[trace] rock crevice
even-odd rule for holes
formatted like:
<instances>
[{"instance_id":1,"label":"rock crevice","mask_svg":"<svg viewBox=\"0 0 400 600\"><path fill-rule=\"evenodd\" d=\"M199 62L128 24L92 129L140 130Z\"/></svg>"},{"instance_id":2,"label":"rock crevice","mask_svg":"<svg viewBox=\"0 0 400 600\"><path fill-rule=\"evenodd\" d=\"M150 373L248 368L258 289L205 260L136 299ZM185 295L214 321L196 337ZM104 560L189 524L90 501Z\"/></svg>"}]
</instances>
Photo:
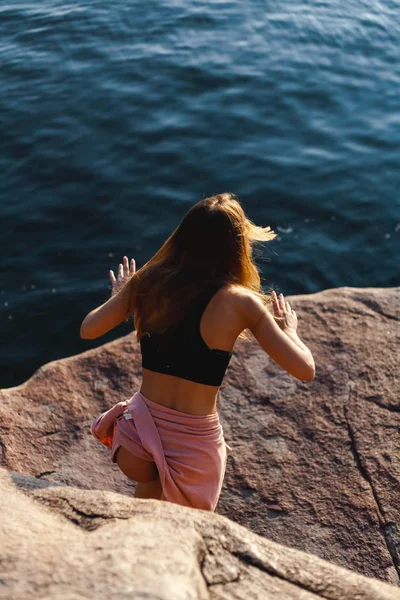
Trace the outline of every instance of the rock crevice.
<instances>
[{"instance_id":1,"label":"rock crevice","mask_svg":"<svg viewBox=\"0 0 400 600\"><path fill-rule=\"evenodd\" d=\"M400 536L396 524L390 522L386 522L384 506L381 503L373 481L369 475L368 470L363 464L362 458L357 447L356 439L349 416L349 407L345 404L344 409L345 418L347 425L352 453L357 467L361 475L369 486L376 506L376 510L380 525L379 530L382 535L391 557L400 581L400 558L399 554L400 542Z\"/></svg>"}]
</instances>

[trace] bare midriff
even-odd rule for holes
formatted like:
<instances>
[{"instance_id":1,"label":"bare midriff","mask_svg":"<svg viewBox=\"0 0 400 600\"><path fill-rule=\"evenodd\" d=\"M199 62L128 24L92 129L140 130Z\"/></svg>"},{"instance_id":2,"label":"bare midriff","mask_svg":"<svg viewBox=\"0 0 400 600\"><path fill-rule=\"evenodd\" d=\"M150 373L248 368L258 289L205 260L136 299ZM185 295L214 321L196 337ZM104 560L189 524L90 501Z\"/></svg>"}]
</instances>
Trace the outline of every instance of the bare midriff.
<instances>
[{"instance_id":1,"label":"bare midriff","mask_svg":"<svg viewBox=\"0 0 400 600\"><path fill-rule=\"evenodd\" d=\"M152 371L148 369L143 369L143 380L140 392L151 401L182 412L194 415L203 415L212 414L217 411L216 405L219 386L211 386L198 383L178 377ZM242 312L237 306L238 302L235 295L230 295L229 288L221 288L213 297L203 313L200 323L200 334L208 348L217 348L225 351L232 352L237 338L247 324L243 321Z\"/></svg>"},{"instance_id":2,"label":"bare midriff","mask_svg":"<svg viewBox=\"0 0 400 600\"><path fill-rule=\"evenodd\" d=\"M210 386L197 383L177 377L151 371L147 369L143 369L143 379L140 391L146 398L154 402L175 410L189 414L198 415L204 415L216 413L216 403L219 387L215 386Z\"/></svg>"}]
</instances>

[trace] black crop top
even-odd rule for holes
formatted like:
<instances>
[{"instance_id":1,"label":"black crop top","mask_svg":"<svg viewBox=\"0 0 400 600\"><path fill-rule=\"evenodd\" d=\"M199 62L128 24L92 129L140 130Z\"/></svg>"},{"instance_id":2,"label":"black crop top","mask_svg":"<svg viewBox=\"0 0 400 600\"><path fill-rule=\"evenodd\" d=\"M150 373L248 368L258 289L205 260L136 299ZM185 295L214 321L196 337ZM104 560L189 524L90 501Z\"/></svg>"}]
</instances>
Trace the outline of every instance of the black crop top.
<instances>
[{"instance_id":1,"label":"black crop top","mask_svg":"<svg viewBox=\"0 0 400 600\"><path fill-rule=\"evenodd\" d=\"M200 333L200 321L204 311L213 296L221 286L214 285L201 294L190 308L184 317L175 328L162 334L150 333L145 333L140 341L142 356L142 367L149 370L182 378L198 383L213 386L220 386L231 357L232 353L228 351L208 348Z\"/></svg>"}]
</instances>

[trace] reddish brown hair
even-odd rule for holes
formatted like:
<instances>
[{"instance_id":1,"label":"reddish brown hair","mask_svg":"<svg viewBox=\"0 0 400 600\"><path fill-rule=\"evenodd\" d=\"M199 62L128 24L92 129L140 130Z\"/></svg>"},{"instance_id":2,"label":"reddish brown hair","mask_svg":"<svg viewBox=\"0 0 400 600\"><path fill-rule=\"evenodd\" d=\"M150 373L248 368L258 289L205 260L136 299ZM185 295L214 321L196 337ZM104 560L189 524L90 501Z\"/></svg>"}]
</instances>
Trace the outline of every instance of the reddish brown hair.
<instances>
[{"instance_id":1,"label":"reddish brown hair","mask_svg":"<svg viewBox=\"0 0 400 600\"><path fill-rule=\"evenodd\" d=\"M258 227L247 218L236 196L230 193L222 193L196 203L187 213L180 224L153 257L131 277L123 289L129 294L128 315L133 314L138 340L147 331L163 332L178 322L190 304L207 285L212 283L240 285L260 294L266 300L264 295L260 293L260 276L252 258L252 244L256 241L266 241L274 239L276 235L269 227Z\"/></svg>"}]
</instances>

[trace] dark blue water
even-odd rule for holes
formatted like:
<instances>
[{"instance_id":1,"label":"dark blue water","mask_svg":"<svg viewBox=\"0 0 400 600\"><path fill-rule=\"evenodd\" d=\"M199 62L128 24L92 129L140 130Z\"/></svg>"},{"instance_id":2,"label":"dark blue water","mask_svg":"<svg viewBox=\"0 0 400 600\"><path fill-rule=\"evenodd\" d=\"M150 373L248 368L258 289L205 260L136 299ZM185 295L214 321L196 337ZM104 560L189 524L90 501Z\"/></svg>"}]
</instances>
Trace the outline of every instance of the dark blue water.
<instances>
[{"instance_id":1,"label":"dark blue water","mask_svg":"<svg viewBox=\"0 0 400 600\"><path fill-rule=\"evenodd\" d=\"M139 266L153 254L194 201L227 190L238 194L251 219L279 230L279 238L259 253L259 265L266 282L287 294L308 293L335 286L391 286L399 284L400 214L400 14L398 2L288 0L247 2L162 0L139 2L89 0L78 2L4 0L0 6L0 166L1 245L0 317L1 323L0 388L20 383L44 362L79 352L129 331L125 325L93 343L79 340L79 324L87 312L108 297L108 268L116 268L123 254L135 257Z\"/></svg>"}]
</instances>

